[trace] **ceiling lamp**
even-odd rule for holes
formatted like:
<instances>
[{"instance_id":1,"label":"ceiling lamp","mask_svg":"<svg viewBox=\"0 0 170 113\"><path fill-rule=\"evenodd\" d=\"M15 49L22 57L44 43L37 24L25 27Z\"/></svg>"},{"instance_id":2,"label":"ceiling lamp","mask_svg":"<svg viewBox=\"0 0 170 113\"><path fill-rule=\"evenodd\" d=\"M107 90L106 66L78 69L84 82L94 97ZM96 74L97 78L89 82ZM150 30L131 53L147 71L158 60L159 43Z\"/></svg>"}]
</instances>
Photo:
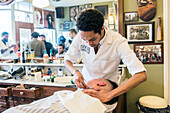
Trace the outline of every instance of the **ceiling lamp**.
<instances>
[{"instance_id":1,"label":"ceiling lamp","mask_svg":"<svg viewBox=\"0 0 170 113\"><path fill-rule=\"evenodd\" d=\"M50 4L49 0L33 0L32 2L33 6L40 8L46 7L50 5Z\"/></svg>"}]
</instances>

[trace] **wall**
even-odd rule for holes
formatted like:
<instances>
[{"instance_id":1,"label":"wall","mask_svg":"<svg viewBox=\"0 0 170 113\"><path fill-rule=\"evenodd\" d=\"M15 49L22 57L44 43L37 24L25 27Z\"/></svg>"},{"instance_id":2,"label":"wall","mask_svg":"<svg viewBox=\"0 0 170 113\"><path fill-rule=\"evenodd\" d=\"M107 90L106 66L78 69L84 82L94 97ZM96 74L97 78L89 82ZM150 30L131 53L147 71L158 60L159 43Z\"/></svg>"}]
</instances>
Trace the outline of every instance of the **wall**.
<instances>
[{"instance_id":1,"label":"wall","mask_svg":"<svg viewBox=\"0 0 170 113\"><path fill-rule=\"evenodd\" d=\"M127 93L126 92L127 98L127 113L138 113L138 110L135 104L135 103L141 96L148 95L156 95L162 97L163 97L164 87L164 75L163 70L164 72L164 68L163 64L146 64L145 67L147 70L147 81L141 84L132 90ZM124 0L124 12L137 11L137 0ZM152 20L150 21L155 21L155 37L156 37L156 32L157 20L158 16L163 17L163 0L157 0L157 10L155 18ZM131 48L133 49L133 44L130 44ZM128 74L128 78L129 77L132 75ZM155 41L155 43L158 42L156 41ZM141 21L140 18L139 21Z\"/></svg>"},{"instance_id":2,"label":"wall","mask_svg":"<svg viewBox=\"0 0 170 113\"><path fill-rule=\"evenodd\" d=\"M69 21L70 20L69 15L69 7L64 7L64 18L60 18L62 19L58 18L56 20L56 27L57 37L58 39L60 35L61 36L63 31L59 30L58 29L60 23L64 23L64 21ZM109 7L113 7L113 2L104 2L100 3L96 3L92 4L93 9L95 7L93 6L107 5L108 5L108 9ZM72 24L71 23L72 23L71 21L70 23L70 28L71 30ZM80 6L82 6L81 4Z\"/></svg>"}]
</instances>

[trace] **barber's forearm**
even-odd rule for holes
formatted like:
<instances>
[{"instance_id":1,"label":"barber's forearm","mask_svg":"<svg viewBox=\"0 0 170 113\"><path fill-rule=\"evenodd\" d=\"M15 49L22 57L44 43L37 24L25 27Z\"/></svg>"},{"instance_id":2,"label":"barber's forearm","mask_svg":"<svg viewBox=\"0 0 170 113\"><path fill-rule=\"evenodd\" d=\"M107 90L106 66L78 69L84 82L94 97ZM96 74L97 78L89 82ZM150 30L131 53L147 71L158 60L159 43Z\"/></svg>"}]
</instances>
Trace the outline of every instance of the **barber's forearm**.
<instances>
[{"instance_id":1,"label":"barber's forearm","mask_svg":"<svg viewBox=\"0 0 170 113\"><path fill-rule=\"evenodd\" d=\"M76 70L77 70L73 65L73 63L71 61L67 60L65 60L65 66L68 70L71 74L72 73Z\"/></svg>"},{"instance_id":2,"label":"barber's forearm","mask_svg":"<svg viewBox=\"0 0 170 113\"><path fill-rule=\"evenodd\" d=\"M141 72L139 73L138 73L133 76L128 80L122 84L117 88L111 91L109 98L113 98L118 96L134 88L141 83L145 81L146 81L147 78L146 73L147 72Z\"/></svg>"}]
</instances>

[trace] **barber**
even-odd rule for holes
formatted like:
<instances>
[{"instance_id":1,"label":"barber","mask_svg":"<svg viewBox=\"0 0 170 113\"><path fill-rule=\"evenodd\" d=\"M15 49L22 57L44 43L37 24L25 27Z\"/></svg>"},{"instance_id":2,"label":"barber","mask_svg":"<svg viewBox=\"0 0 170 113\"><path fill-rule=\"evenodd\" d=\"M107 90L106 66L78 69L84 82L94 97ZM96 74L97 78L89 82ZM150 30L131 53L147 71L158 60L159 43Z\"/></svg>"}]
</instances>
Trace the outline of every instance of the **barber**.
<instances>
[{"instance_id":1,"label":"barber","mask_svg":"<svg viewBox=\"0 0 170 113\"><path fill-rule=\"evenodd\" d=\"M128 44L127 40L118 33L113 31L108 28L103 26L104 22L104 18L102 14L98 10L94 9L87 9L83 11L82 11L77 20L77 24L76 25L79 30L79 32L75 38L74 39L68 51L65 56L65 65L68 70L74 75L74 83L80 88L87 88L87 87L86 83L91 80L97 78L103 78L108 79L114 82L118 83L118 69L120 61L122 60L123 62L127 67L132 77L128 80L115 89L111 90L112 91L99 90L97 91L93 89L85 89L84 92L89 95L97 98L103 103L108 101L115 97L116 97L132 89L138 85L146 80L146 70L143 65L138 59L135 54L130 48ZM73 65L79 57L80 56L83 58L84 66L82 70L82 73L76 69Z\"/></svg>"},{"instance_id":2,"label":"barber","mask_svg":"<svg viewBox=\"0 0 170 113\"><path fill-rule=\"evenodd\" d=\"M10 48L14 48L15 50L16 46L17 45L13 44L10 46L9 47L8 41L9 33L7 32L2 32L1 37L2 35L2 40L0 42L0 50L1 54L4 54L2 55L7 56L13 53L13 52L17 52L15 51Z\"/></svg>"}]
</instances>

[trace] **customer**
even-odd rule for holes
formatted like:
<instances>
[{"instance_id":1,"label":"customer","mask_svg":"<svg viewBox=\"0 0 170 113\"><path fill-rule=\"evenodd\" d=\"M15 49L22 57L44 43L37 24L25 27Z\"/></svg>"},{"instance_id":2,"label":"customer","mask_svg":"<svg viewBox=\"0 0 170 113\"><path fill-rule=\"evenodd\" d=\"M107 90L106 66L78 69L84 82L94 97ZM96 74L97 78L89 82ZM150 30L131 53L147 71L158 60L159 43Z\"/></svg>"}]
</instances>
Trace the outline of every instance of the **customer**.
<instances>
[{"instance_id":1,"label":"customer","mask_svg":"<svg viewBox=\"0 0 170 113\"><path fill-rule=\"evenodd\" d=\"M35 32L32 32L31 35L32 40L29 42L28 41L27 48L29 49L33 49L33 50L35 53L35 57L41 57L42 59L44 52L45 48L45 44L41 41L38 40L39 33Z\"/></svg>"},{"instance_id":2,"label":"customer","mask_svg":"<svg viewBox=\"0 0 170 113\"><path fill-rule=\"evenodd\" d=\"M99 103L102 107L106 108L105 112L106 113L110 112L116 107L118 99L117 97L108 102L102 104L98 99L93 98L85 94L80 90L75 91L75 92L67 90L62 90L64 91L57 91L51 96L35 101L29 104L21 105L11 108L3 112L4 113L21 113L19 112L26 113L30 112L37 113L48 113L52 112L59 113L75 113L70 111L76 111L76 113L89 113L89 109L96 109L95 107L99 107ZM92 90L104 90L109 91L117 87L117 84L108 80L106 80L102 78L98 79L95 79L88 82L87 84L89 87L90 88L95 88ZM63 98L71 102L66 103L68 105L65 105L65 102L61 99ZM85 110L79 107L76 107L81 105L84 106ZM97 109L101 109L98 111L100 112L92 112L95 113L104 113L104 112L99 111L102 109L99 108ZM95 108L91 108L91 106L95 106L93 107ZM90 101L92 103L87 103ZM71 109L68 107L69 105L71 108ZM74 102L74 104L71 103ZM62 96L62 98L60 97ZM80 105L77 105L78 104ZM98 105L95 105L96 104Z\"/></svg>"},{"instance_id":3,"label":"customer","mask_svg":"<svg viewBox=\"0 0 170 113\"><path fill-rule=\"evenodd\" d=\"M100 91L96 91L92 89L86 89L83 91L87 94L97 98L103 103L108 101L115 97L116 97L132 89L141 83L146 80L146 70L143 65L138 59L135 54L130 48L128 44L127 39L123 37L118 33L113 31L108 28L103 26L104 22L104 18L102 13L95 9L87 9L83 11L82 11L77 20L77 27L79 30L79 32L74 39L70 47L65 56L65 65L70 72L74 75L74 82L77 86L78 87L83 88L87 88L86 82L96 78L103 78L108 79L117 83L118 81L118 75L119 77L118 70L119 64L122 58L123 63L126 65L132 77L130 78L122 84L117 88L113 90L109 91L101 90ZM82 72L82 73L72 65L75 63L79 57L80 55L83 59L84 65Z\"/></svg>"},{"instance_id":4,"label":"customer","mask_svg":"<svg viewBox=\"0 0 170 113\"><path fill-rule=\"evenodd\" d=\"M7 56L13 53L14 52L16 52L18 50L14 51L16 49L16 45L14 44L13 44L10 46L9 47L8 41L9 33L7 32L2 32L1 37L2 35L2 40L0 42L0 50L2 55L3 53L3 56ZM17 46L17 47L18 47L19 46ZM13 48L13 49L12 50L12 48Z\"/></svg>"},{"instance_id":5,"label":"customer","mask_svg":"<svg viewBox=\"0 0 170 113\"><path fill-rule=\"evenodd\" d=\"M46 41L46 39L45 35L42 34L40 35L39 36L44 43L45 44L45 48L46 48L48 56L50 57L50 50L52 50L52 54L55 55L57 52L57 50L53 48L53 45L49 42Z\"/></svg>"},{"instance_id":6,"label":"customer","mask_svg":"<svg viewBox=\"0 0 170 113\"><path fill-rule=\"evenodd\" d=\"M65 54L65 47L62 43L58 45L58 53L56 55L57 58L64 58Z\"/></svg>"}]
</instances>

